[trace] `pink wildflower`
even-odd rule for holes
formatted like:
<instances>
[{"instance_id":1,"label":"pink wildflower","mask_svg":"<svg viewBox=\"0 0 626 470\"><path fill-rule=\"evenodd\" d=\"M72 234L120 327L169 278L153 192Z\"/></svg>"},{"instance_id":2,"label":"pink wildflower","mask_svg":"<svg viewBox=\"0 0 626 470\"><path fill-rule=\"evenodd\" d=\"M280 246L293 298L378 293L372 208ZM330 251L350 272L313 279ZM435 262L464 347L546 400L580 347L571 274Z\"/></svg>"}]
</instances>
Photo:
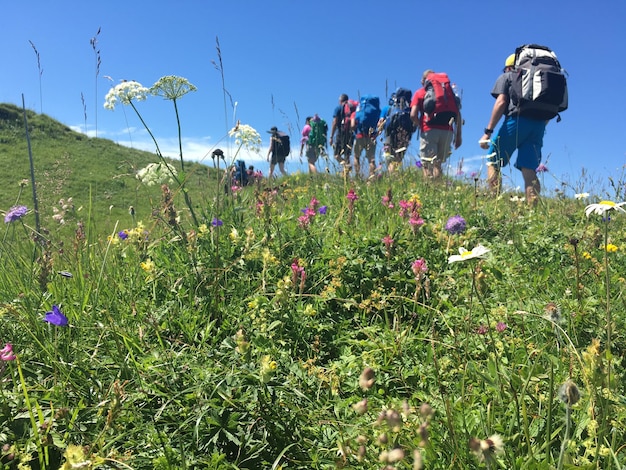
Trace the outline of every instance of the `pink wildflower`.
<instances>
[{"instance_id":1,"label":"pink wildflower","mask_svg":"<svg viewBox=\"0 0 626 470\"><path fill-rule=\"evenodd\" d=\"M13 352L12 344L10 343L6 343L3 349L0 350L0 360L3 361L12 361L16 359L16 355Z\"/></svg>"},{"instance_id":2,"label":"pink wildflower","mask_svg":"<svg viewBox=\"0 0 626 470\"><path fill-rule=\"evenodd\" d=\"M506 323L500 321L500 322L497 323L496 328L497 332L501 333L507 329L507 327L508 327Z\"/></svg>"},{"instance_id":3,"label":"pink wildflower","mask_svg":"<svg viewBox=\"0 0 626 470\"><path fill-rule=\"evenodd\" d=\"M413 262L411 267L413 272L416 277L420 276L425 273L429 271L428 270L427 264L424 258L419 258Z\"/></svg>"},{"instance_id":4,"label":"pink wildflower","mask_svg":"<svg viewBox=\"0 0 626 470\"><path fill-rule=\"evenodd\" d=\"M355 200L359 199L358 195L356 194L354 189L352 188L351 188L346 196L347 199L352 202L357 201Z\"/></svg>"},{"instance_id":5,"label":"pink wildflower","mask_svg":"<svg viewBox=\"0 0 626 470\"><path fill-rule=\"evenodd\" d=\"M385 235L387 236L383 237L382 241L385 245L387 249L391 248L393 246L394 242L394 240L389 235Z\"/></svg>"}]
</instances>

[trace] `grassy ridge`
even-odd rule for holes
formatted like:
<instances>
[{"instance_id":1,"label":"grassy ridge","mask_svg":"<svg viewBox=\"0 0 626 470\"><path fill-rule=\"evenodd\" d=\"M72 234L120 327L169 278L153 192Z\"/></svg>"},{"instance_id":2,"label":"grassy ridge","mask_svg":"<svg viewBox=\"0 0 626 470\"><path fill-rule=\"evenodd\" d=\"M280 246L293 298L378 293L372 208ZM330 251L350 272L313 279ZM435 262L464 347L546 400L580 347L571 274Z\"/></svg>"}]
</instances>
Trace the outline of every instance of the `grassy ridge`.
<instances>
[{"instance_id":1,"label":"grassy ridge","mask_svg":"<svg viewBox=\"0 0 626 470\"><path fill-rule=\"evenodd\" d=\"M72 198L74 210L91 211L92 224L96 224L100 233L106 233L113 229L117 221L129 222L128 208L134 206L138 218L149 218L152 210L160 204L161 192L159 185L148 187L140 183L135 176L137 171L159 160L155 154L121 146L107 139L91 138L74 131L44 114L38 114L27 110L26 115L28 121L42 223L49 230L63 229L52 217L55 213L52 208L61 209L58 200ZM0 193L0 207L7 209L16 203L16 195L20 182L27 181L29 186L23 190L21 203L32 207L32 189L30 185L30 172L28 146L26 138L23 111L12 104L0 104L0 154L5 170L1 176ZM213 170L203 165L191 162L186 164L186 186L189 190L193 201L200 203L199 193L206 192L209 184L214 192L215 180L211 177ZM64 222L75 222L78 214L69 212ZM180 171L179 161L167 160ZM80 213L82 220L87 217Z\"/></svg>"}]
</instances>

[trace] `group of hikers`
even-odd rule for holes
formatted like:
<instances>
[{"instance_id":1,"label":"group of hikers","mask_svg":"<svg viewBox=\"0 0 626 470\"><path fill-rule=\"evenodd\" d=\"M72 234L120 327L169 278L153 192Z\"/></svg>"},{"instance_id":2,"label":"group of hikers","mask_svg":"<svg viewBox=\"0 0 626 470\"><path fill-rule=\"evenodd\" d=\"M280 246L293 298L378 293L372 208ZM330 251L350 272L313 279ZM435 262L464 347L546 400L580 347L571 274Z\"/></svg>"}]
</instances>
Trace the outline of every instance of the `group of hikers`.
<instances>
[{"instance_id":1,"label":"group of hikers","mask_svg":"<svg viewBox=\"0 0 626 470\"><path fill-rule=\"evenodd\" d=\"M387 105L381 108L379 96L364 95L357 101L350 99L347 94L340 95L338 104L334 110L330 130L328 124L316 114L308 117L301 132L300 155L306 154L310 173L317 173L316 163L320 156L327 156L327 143L332 149L334 158L348 173L353 167L357 176L361 176L361 157L364 152L368 164L369 178L375 174L377 140L383 143L383 157L391 174L400 167L413 135L419 132L419 156L424 176L430 179L442 178L442 166L453 150L462 145L461 96L447 74L427 69L421 76L421 88L413 92L405 88L398 88L392 95ZM547 47L529 43L519 47L506 58L503 71L496 81L490 94L496 99L479 145L487 151L487 180L491 188L499 191L501 183L501 168L507 165L516 149L517 155L514 165L523 175L527 202L534 206L540 193L540 186L536 173L542 159L541 152L546 123L568 107L566 78L554 52ZM268 132L272 135L267 157L270 163L269 178L273 177L276 164L282 174L287 175L283 164L290 151L289 136L274 127ZM495 128L504 115L504 121L496 133Z\"/></svg>"}]
</instances>

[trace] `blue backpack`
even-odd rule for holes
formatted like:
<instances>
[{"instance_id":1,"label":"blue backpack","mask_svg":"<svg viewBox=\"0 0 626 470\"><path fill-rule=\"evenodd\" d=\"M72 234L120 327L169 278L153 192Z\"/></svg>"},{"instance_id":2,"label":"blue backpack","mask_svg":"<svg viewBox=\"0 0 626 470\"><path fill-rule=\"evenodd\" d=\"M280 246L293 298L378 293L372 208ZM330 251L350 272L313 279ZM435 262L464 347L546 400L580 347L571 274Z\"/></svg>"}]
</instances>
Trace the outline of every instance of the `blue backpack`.
<instances>
[{"instance_id":1,"label":"blue backpack","mask_svg":"<svg viewBox=\"0 0 626 470\"><path fill-rule=\"evenodd\" d=\"M243 160L237 160L235 166L235 170L234 177L235 183L242 187L248 185L248 175L246 165Z\"/></svg>"},{"instance_id":2,"label":"blue backpack","mask_svg":"<svg viewBox=\"0 0 626 470\"><path fill-rule=\"evenodd\" d=\"M364 95L360 100L359 106L356 111L357 129L357 134L374 137L377 133L377 126L381 113L379 97L371 95Z\"/></svg>"}]
</instances>

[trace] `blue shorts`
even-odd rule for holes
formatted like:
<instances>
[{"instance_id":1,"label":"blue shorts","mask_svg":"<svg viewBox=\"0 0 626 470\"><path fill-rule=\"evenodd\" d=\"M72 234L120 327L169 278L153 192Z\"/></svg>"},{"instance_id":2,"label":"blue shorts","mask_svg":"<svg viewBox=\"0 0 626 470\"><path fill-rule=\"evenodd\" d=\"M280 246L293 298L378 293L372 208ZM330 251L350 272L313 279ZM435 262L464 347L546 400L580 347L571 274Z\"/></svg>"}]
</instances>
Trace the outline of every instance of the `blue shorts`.
<instances>
[{"instance_id":1,"label":"blue shorts","mask_svg":"<svg viewBox=\"0 0 626 470\"><path fill-rule=\"evenodd\" d=\"M502 167L507 166L514 151L518 151L517 158L514 165L517 169L525 168L536 169L542 161L541 151L543 144L543 138L545 131L546 121L533 120L519 116L507 116L492 142L489 151L488 163L493 165L496 164Z\"/></svg>"}]
</instances>

